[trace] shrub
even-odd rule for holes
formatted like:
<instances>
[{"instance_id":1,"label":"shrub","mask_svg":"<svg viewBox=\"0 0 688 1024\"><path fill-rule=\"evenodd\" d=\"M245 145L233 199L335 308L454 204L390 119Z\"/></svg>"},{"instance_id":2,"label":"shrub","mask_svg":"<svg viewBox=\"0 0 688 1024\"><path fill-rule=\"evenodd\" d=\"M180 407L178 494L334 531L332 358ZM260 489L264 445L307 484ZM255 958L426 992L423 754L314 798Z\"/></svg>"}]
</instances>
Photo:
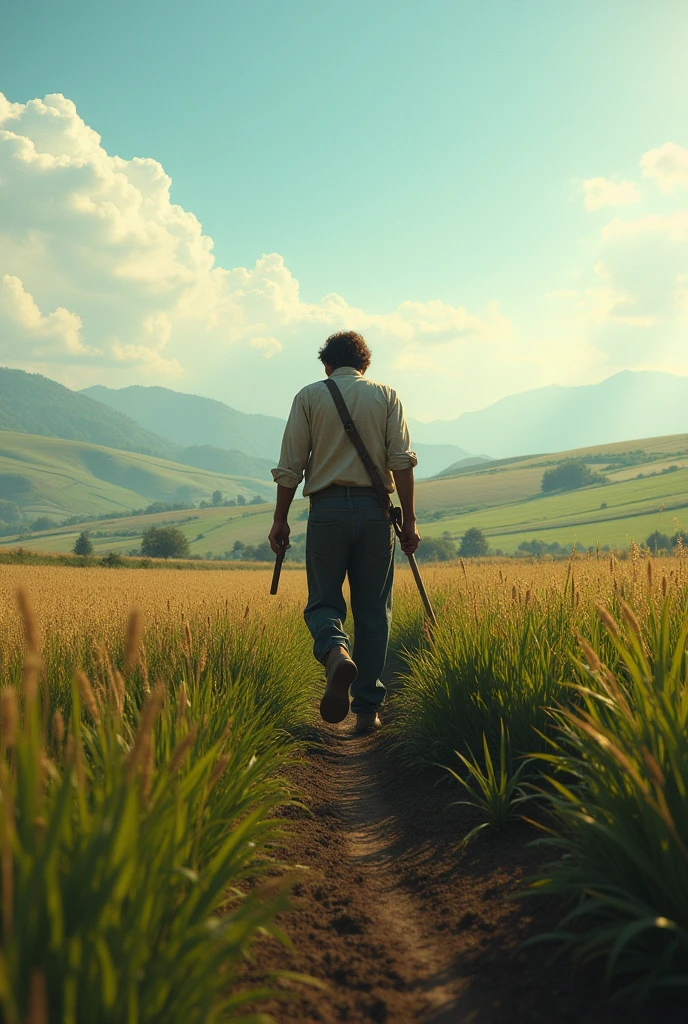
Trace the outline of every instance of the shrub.
<instances>
[{"instance_id":1,"label":"shrub","mask_svg":"<svg viewBox=\"0 0 688 1024\"><path fill-rule=\"evenodd\" d=\"M156 558L188 558L190 553L188 540L181 530L172 526L152 526L143 531L141 549L141 555Z\"/></svg>"},{"instance_id":2,"label":"shrub","mask_svg":"<svg viewBox=\"0 0 688 1024\"><path fill-rule=\"evenodd\" d=\"M31 532L39 532L49 530L56 526L55 521L46 516L39 517L30 524L29 528Z\"/></svg>"},{"instance_id":3,"label":"shrub","mask_svg":"<svg viewBox=\"0 0 688 1024\"><path fill-rule=\"evenodd\" d=\"M593 484L606 482L606 477L601 474L593 472L583 460L567 460L558 466L549 469L544 472L541 483L541 490L545 493L559 490L566 491Z\"/></svg>"},{"instance_id":4,"label":"shrub","mask_svg":"<svg viewBox=\"0 0 688 1024\"><path fill-rule=\"evenodd\" d=\"M454 560L457 556L457 550L456 545L450 537L441 537L439 538L423 538L417 552L417 557L419 560L440 562Z\"/></svg>"}]
</instances>

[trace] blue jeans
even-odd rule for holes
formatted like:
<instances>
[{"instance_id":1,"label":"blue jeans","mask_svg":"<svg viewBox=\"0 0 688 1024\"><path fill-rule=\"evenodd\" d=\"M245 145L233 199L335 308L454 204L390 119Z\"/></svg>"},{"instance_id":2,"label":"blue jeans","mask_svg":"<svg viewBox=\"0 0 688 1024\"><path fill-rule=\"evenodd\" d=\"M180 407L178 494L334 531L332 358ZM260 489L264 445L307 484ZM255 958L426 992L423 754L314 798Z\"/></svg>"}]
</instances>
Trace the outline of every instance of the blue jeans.
<instances>
[{"instance_id":1,"label":"blue jeans","mask_svg":"<svg viewBox=\"0 0 688 1024\"><path fill-rule=\"evenodd\" d=\"M358 678L351 688L353 713L372 713L379 708L385 698L385 688L380 678L385 666L391 620L395 538L393 528L380 505L372 488L335 486L310 495L310 511L307 531L306 564L309 595L304 617L314 641L314 656L322 663L332 647L341 646L350 651L358 669ZM354 623L354 651L344 630L347 608L341 589L347 573L350 586L351 607Z\"/></svg>"}]
</instances>

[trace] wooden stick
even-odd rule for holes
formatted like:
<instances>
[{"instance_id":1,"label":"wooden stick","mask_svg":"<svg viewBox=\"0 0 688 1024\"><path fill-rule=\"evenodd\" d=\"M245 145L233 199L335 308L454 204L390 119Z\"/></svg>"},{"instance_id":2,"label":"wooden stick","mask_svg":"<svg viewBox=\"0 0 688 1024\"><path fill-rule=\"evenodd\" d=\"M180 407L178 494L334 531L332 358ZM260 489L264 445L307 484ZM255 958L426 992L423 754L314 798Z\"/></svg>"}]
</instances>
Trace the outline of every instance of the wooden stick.
<instances>
[{"instance_id":1,"label":"wooden stick","mask_svg":"<svg viewBox=\"0 0 688 1024\"><path fill-rule=\"evenodd\" d=\"M429 598L425 589L414 554L408 554L407 557L418 589L428 617L433 626L437 626L437 620Z\"/></svg>"},{"instance_id":2,"label":"wooden stick","mask_svg":"<svg viewBox=\"0 0 688 1024\"><path fill-rule=\"evenodd\" d=\"M273 596L277 594L278 590L282 565L285 557L285 553L279 553L276 557L270 593Z\"/></svg>"}]
</instances>

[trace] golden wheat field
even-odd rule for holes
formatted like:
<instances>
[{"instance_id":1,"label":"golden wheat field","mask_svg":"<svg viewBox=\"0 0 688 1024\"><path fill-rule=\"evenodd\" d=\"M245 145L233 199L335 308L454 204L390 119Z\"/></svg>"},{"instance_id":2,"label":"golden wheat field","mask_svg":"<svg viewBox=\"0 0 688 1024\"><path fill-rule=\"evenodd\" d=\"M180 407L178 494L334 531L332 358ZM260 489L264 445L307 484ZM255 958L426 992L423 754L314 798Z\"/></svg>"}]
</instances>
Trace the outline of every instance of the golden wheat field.
<instances>
[{"instance_id":1,"label":"golden wheat field","mask_svg":"<svg viewBox=\"0 0 688 1024\"><path fill-rule=\"evenodd\" d=\"M20 620L15 596L20 587L26 590L37 616L40 631L67 638L88 632L106 643L109 637L122 633L132 607L140 610L145 625L209 616L243 617L247 612L268 615L277 610L295 610L305 603L307 589L305 571L293 570L282 574L278 597L270 597L271 570L267 568L248 572L239 569L205 573L194 570L79 568L71 567L0 565L0 648L5 651L20 639ZM500 599L505 606L514 601L545 600L573 580L572 599L575 603L603 600L618 586L635 602L644 603L648 592L648 574L656 593L682 586L688 579L685 557L643 559L638 551L623 563L613 558L582 557L566 562L525 563L512 560L440 564L423 567L422 573L429 591L439 591L449 598L469 594L480 604ZM398 569L395 591L398 602L414 601L415 587L406 565Z\"/></svg>"}]
</instances>

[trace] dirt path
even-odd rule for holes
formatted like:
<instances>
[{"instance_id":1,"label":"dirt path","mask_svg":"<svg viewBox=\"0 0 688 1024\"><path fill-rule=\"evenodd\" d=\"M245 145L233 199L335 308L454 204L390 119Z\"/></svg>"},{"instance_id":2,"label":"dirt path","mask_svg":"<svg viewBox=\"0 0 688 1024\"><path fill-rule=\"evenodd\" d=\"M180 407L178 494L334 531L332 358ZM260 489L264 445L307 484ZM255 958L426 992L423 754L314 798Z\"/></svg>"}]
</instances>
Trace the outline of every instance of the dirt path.
<instances>
[{"instance_id":1,"label":"dirt path","mask_svg":"<svg viewBox=\"0 0 688 1024\"><path fill-rule=\"evenodd\" d=\"M395 868L398 850L403 843L399 820L390 804L379 776L379 754L376 758L376 737L357 737L348 726L333 730L330 749L340 763L334 781L334 789L346 834L347 852L355 869L362 871L375 895L374 913L379 927L405 967L406 984L409 989L407 1010L416 1020L440 1023L463 1021L467 1024L476 1018L476 1010L467 1006L467 982L457 974L449 952L416 899L404 886Z\"/></svg>"},{"instance_id":2,"label":"dirt path","mask_svg":"<svg viewBox=\"0 0 688 1024\"><path fill-rule=\"evenodd\" d=\"M383 736L355 737L350 719L343 726L328 728L295 775L307 808L292 808L286 858L306 869L295 891L295 907L282 923L295 945L289 954L268 939L256 951L258 968L302 971L326 983L328 992L308 992L295 985L294 998L267 1006L278 1021L305 1024L546 1024L612 1024L619 1020L618 1009L604 1009L601 990L594 978L571 978L564 966L549 966L547 949L538 946L525 953L519 948L525 937L550 930L557 910L539 901L516 901L511 898L544 855L532 846L533 832L519 825L503 836L479 838L462 854L457 843L474 822L465 808L449 808L457 793L448 785L433 786L434 780L408 778L384 749ZM678 1015L623 1010L624 1024L671 1023L683 1019Z\"/></svg>"}]
</instances>

